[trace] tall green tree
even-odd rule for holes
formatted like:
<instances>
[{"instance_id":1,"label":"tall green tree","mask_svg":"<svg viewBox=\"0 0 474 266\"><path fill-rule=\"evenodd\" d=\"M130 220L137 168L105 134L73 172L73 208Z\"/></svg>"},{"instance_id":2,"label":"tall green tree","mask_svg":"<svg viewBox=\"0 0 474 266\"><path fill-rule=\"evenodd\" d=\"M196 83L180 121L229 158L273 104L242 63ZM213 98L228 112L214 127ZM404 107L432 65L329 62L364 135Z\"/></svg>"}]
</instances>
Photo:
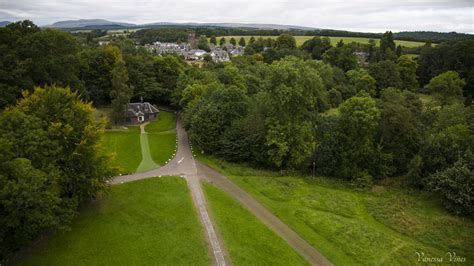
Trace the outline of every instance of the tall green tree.
<instances>
[{"instance_id":1,"label":"tall green tree","mask_svg":"<svg viewBox=\"0 0 474 266\"><path fill-rule=\"evenodd\" d=\"M229 42L231 44L235 46L237 43L235 39L235 38L232 37Z\"/></svg>"},{"instance_id":2,"label":"tall green tree","mask_svg":"<svg viewBox=\"0 0 474 266\"><path fill-rule=\"evenodd\" d=\"M204 151L208 153L218 153L221 148L220 142L221 142L222 135L231 125L234 120L245 116L247 109L247 104L248 100L246 96L241 90L234 86L230 86L226 88L220 88L213 90L209 96L202 99L200 103L196 107L191 115L189 135L191 140L195 143Z\"/></svg>"},{"instance_id":3,"label":"tall green tree","mask_svg":"<svg viewBox=\"0 0 474 266\"><path fill-rule=\"evenodd\" d=\"M380 112L376 105L376 103L370 96L362 93L347 100L339 106L340 116L333 116L321 117L317 123L316 134L318 143L318 147L316 153L316 165L321 173L343 178L350 180L357 186L366 186L370 185L372 181L372 177L384 177L388 172L387 163L391 158L382 152L380 147L375 141L375 134L380 118Z\"/></svg>"},{"instance_id":4,"label":"tall green tree","mask_svg":"<svg viewBox=\"0 0 474 266\"><path fill-rule=\"evenodd\" d=\"M331 44L330 40L327 36L322 38L318 36L317 36L306 41L302 44L301 48L310 54L313 59L321 60L323 55L326 51L332 47Z\"/></svg>"},{"instance_id":5,"label":"tall green tree","mask_svg":"<svg viewBox=\"0 0 474 266\"><path fill-rule=\"evenodd\" d=\"M125 66L125 63L121 58L116 64L111 73L112 78L111 82L112 84L112 88L110 92L112 111L112 118L114 123L116 124L125 122L127 112L127 108L131 98L133 94L133 88L130 87L128 83L129 79L127 70Z\"/></svg>"},{"instance_id":6,"label":"tall green tree","mask_svg":"<svg viewBox=\"0 0 474 266\"><path fill-rule=\"evenodd\" d=\"M42 30L30 21L26 20L8 24L6 27L0 27L0 37L1 41L0 50L0 110L6 106L14 104L16 99L21 97L21 90L27 90L32 91L35 85L57 84L63 86L68 86L77 91L84 93L84 88L83 84L79 78L80 61L77 55L80 47L77 41L71 34L51 29Z\"/></svg>"},{"instance_id":7,"label":"tall green tree","mask_svg":"<svg viewBox=\"0 0 474 266\"><path fill-rule=\"evenodd\" d=\"M429 83L425 87L427 90L436 95L439 100L444 104L445 104L461 97L462 97L463 87L467 84L464 80L460 78L458 73L454 71L447 71L431 79Z\"/></svg>"},{"instance_id":8,"label":"tall green tree","mask_svg":"<svg viewBox=\"0 0 474 266\"><path fill-rule=\"evenodd\" d=\"M354 90L353 90L355 94L361 91L364 91L373 97L376 95L376 80L364 69L360 69L356 70L350 70L346 73L350 85L353 86Z\"/></svg>"},{"instance_id":9,"label":"tall green tree","mask_svg":"<svg viewBox=\"0 0 474 266\"><path fill-rule=\"evenodd\" d=\"M393 159L391 164L394 174L401 175L406 173L411 160L418 154L423 135L421 122L422 104L419 98L414 93L407 91L403 92L394 88L388 88L381 92L380 100L376 103L381 113L381 118L378 125L377 132L377 141L385 153L392 155Z\"/></svg>"},{"instance_id":10,"label":"tall green tree","mask_svg":"<svg viewBox=\"0 0 474 266\"><path fill-rule=\"evenodd\" d=\"M288 57L282 60L274 62L270 67L268 80L261 100L267 103L268 112L265 124L267 129L266 142L269 160L276 167L292 168L300 166L303 162L307 160L313 152L316 144L313 137L313 120L317 110L317 98L326 93L321 79L317 71L308 62L292 57Z\"/></svg>"},{"instance_id":11,"label":"tall green tree","mask_svg":"<svg viewBox=\"0 0 474 266\"><path fill-rule=\"evenodd\" d=\"M324 62L328 63L341 69L346 72L352 69L356 69L358 65L357 64L357 59L353 52L349 47L345 46L341 47L335 47L331 48L328 50L323 54L323 58Z\"/></svg>"},{"instance_id":12,"label":"tall green tree","mask_svg":"<svg viewBox=\"0 0 474 266\"><path fill-rule=\"evenodd\" d=\"M381 59L384 60L391 60L395 59L395 55L396 47L394 40L392 31L386 31L382 36L380 42L380 47Z\"/></svg>"},{"instance_id":13,"label":"tall green tree","mask_svg":"<svg viewBox=\"0 0 474 266\"><path fill-rule=\"evenodd\" d=\"M215 35L213 35L210 37L210 41L209 42L215 45L217 45L217 40Z\"/></svg>"},{"instance_id":14,"label":"tall green tree","mask_svg":"<svg viewBox=\"0 0 474 266\"><path fill-rule=\"evenodd\" d=\"M252 44L256 41L254 36L251 36L249 40L249 44Z\"/></svg>"},{"instance_id":15,"label":"tall green tree","mask_svg":"<svg viewBox=\"0 0 474 266\"><path fill-rule=\"evenodd\" d=\"M242 36L239 40L239 45L243 47L246 46L246 42L244 38Z\"/></svg>"},{"instance_id":16,"label":"tall green tree","mask_svg":"<svg viewBox=\"0 0 474 266\"><path fill-rule=\"evenodd\" d=\"M209 43L207 37L205 35L201 35L198 40L197 44L197 48L209 52L210 50Z\"/></svg>"},{"instance_id":17,"label":"tall green tree","mask_svg":"<svg viewBox=\"0 0 474 266\"><path fill-rule=\"evenodd\" d=\"M277 49L295 49L296 47L296 41L294 37L288 34L281 34L281 35L277 37L276 41L276 45L275 43Z\"/></svg>"},{"instance_id":18,"label":"tall green tree","mask_svg":"<svg viewBox=\"0 0 474 266\"><path fill-rule=\"evenodd\" d=\"M221 39L219 41L219 45L222 46L226 43L226 41L225 37L221 37Z\"/></svg>"},{"instance_id":19,"label":"tall green tree","mask_svg":"<svg viewBox=\"0 0 474 266\"><path fill-rule=\"evenodd\" d=\"M91 105L82 101L77 93L73 93L68 89L47 85L44 89L36 88L32 93L24 92L24 98L18 101L17 105L6 110L0 114L0 191L1 198L0 205L0 236L2 243L0 250L0 258L27 243L45 230L70 222L75 213L79 203L94 197L107 187L106 181L116 173L111 167L107 156L102 155L101 140L104 124L95 120Z\"/></svg>"},{"instance_id":20,"label":"tall green tree","mask_svg":"<svg viewBox=\"0 0 474 266\"><path fill-rule=\"evenodd\" d=\"M417 74L416 73L418 66L417 62L410 56L408 55L401 55L397 60L397 65L402 83L402 85L401 89L406 89L412 91L416 91L418 88Z\"/></svg>"},{"instance_id":21,"label":"tall green tree","mask_svg":"<svg viewBox=\"0 0 474 266\"><path fill-rule=\"evenodd\" d=\"M376 79L376 84L377 90L377 95L379 95L381 90L388 87L401 88L402 86L402 81L400 77L400 73L398 68L396 64L392 61L388 60L378 62L369 65L369 74Z\"/></svg>"}]
</instances>

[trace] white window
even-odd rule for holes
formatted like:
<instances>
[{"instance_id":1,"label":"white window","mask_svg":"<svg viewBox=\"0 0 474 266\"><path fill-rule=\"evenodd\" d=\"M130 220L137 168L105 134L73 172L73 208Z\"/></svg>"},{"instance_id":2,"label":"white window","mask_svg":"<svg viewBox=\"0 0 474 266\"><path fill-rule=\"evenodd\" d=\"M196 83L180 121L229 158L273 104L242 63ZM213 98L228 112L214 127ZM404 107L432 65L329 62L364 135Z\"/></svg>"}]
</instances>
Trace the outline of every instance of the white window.
<instances>
[{"instance_id":1,"label":"white window","mask_svg":"<svg viewBox=\"0 0 474 266\"><path fill-rule=\"evenodd\" d=\"M144 120L144 116L139 116L138 119L139 122L143 122Z\"/></svg>"}]
</instances>

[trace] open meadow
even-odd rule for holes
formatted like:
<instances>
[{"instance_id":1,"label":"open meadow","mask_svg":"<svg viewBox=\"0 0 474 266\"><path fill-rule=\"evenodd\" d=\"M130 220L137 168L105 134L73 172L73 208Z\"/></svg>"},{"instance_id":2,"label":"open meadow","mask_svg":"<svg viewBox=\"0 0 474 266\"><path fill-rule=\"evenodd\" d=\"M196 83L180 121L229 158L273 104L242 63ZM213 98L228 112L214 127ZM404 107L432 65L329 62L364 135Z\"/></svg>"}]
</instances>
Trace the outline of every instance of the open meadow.
<instances>
[{"instance_id":1,"label":"open meadow","mask_svg":"<svg viewBox=\"0 0 474 266\"><path fill-rule=\"evenodd\" d=\"M411 193L393 188L378 186L372 191L357 191L342 182L322 177L301 177L279 176L276 172L261 171L235 164L228 163L209 157L200 156L200 160L221 171L233 181L252 195L336 265L412 265L417 263L417 253L423 253L427 256L446 256L446 252L454 252L470 261L474 259L472 251L474 244L474 221L465 218L453 216L443 209L441 202L427 193Z\"/></svg>"},{"instance_id":2,"label":"open meadow","mask_svg":"<svg viewBox=\"0 0 474 266\"><path fill-rule=\"evenodd\" d=\"M185 180L177 177L156 177L111 187L110 192L94 202L82 207L79 215L72 224L70 231L61 232L35 250L31 255L20 261L19 265L86 265L142 265L146 264L177 265L210 265L211 261L208 254L203 232L200 224Z\"/></svg>"}]
</instances>

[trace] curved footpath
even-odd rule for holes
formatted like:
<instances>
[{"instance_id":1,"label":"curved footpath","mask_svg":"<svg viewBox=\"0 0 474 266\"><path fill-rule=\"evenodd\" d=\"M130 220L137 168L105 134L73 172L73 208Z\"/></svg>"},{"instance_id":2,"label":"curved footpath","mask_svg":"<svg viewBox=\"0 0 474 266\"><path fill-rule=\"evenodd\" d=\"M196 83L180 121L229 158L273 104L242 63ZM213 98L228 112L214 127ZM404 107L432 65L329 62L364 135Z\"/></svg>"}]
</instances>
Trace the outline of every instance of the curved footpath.
<instances>
[{"instance_id":1,"label":"curved footpath","mask_svg":"<svg viewBox=\"0 0 474 266\"><path fill-rule=\"evenodd\" d=\"M222 265L231 264L228 254L223 248L221 239L216 235L215 225L210 218L207 209L207 204L200 185L200 179L203 178L226 192L235 198L278 235L285 240L304 258L312 265L333 265L322 254L315 249L288 226L280 220L246 192L232 182L226 177L208 166L195 162L189 144L186 132L178 119L177 123L178 143L178 150L174 159L164 166L160 168L146 172L115 177L110 183L113 184L118 184L151 177L168 175L185 177L195 205L198 211L202 223L206 231L206 238L209 244L216 265Z\"/></svg>"}]
</instances>

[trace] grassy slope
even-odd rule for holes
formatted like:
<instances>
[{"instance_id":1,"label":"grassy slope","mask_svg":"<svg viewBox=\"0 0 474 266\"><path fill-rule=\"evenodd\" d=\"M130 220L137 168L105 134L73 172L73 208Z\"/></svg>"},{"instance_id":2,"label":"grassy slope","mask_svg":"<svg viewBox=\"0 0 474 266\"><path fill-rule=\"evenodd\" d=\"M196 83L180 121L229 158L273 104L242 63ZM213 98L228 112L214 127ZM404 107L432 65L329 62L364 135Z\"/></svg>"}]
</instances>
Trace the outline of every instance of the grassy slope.
<instances>
[{"instance_id":1,"label":"grassy slope","mask_svg":"<svg viewBox=\"0 0 474 266\"><path fill-rule=\"evenodd\" d=\"M103 137L103 142L104 152L110 154L110 153L115 154L115 160L114 165L119 167L121 173L131 173L135 172L139 165L142 159L140 144L140 131L139 127L135 126L130 126L128 130L118 131L106 131Z\"/></svg>"},{"instance_id":2,"label":"grassy slope","mask_svg":"<svg viewBox=\"0 0 474 266\"><path fill-rule=\"evenodd\" d=\"M333 180L320 177L316 180L294 177L278 177L275 173L258 171L222 162L202 156L201 160L223 171L235 182L250 193L332 261L336 264L378 264L411 265L417 262L416 251L433 256L446 256L446 252L453 251L457 254L468 258L468 265L474 261L474 223L469 219L452 216L444 210L440 203L426 194L410 195L403 191L357 192L341 183L337 183Z\"/></svg>"},{"instance_id":3,"label":"grassy slope","mask_svg":"<svg viewBox=\"0 0 474 266\"><path fill-rule=\"evenodd\" d=\"M156 264L169 265L211 265L206 244L185 180L174 177L154 178L129 183L112 187L111 192L100 201L86 208L73 223L70 231L58 235L19 264L26 265L152 265Z\"/></svg>"},{"instance_id":4,"label":"grassy slope","mask_svg":"<svg viewBox=\"0 0 474 266\"><path fill-rule=\"evenodd\" d=\"M147 133L151 156L153 160L156 164L162 165L166 164L167 161L172 158L176 151L176 118L174 114L168 112L160 111L160 117L158 121L153 121L146 126L145 129Z\"/></svg>"},{"instance_id":5,"label":"grassy slope","mask_svg":"<svg viewBox=\"0 0 474 266\"><path fill-rule=\"evenodd\" d=\"M331 41L332 44L334 45L342 39L346 44L352 42L367 44L369 40L369 38L356 37L329 37ZM415 47L424 45L424 43L422 42L395 40L396 45L400 45L404 47ZM314 37L315 36L295 36L297 46L301 46L305 41ZM246 41L247 44L251 36L224 36L222 37L225 37L227 42L228 43L232 37L236 39L237 43L241 37L243 37ZM275 39L279 36L261 36L264 38L273 38ZM218 42L222 36L219 37L217 37ZM378 45L379 40L375 39ZM257 38L260 36L255 36L253 37Z\"/></svg>"},{"instance_id":6,"label":"grassy slope","mask_svg":"<svg viewBox=\"0 0 474 266\"><path fill-rule=\"evenodd\" d=\"M236 265L306 265L307 263L283 240L261 222L240 204L225 193L207 182L202 183L202 184L213 215L231 258L232 262Z\"/></svg>"}]
</instances>

